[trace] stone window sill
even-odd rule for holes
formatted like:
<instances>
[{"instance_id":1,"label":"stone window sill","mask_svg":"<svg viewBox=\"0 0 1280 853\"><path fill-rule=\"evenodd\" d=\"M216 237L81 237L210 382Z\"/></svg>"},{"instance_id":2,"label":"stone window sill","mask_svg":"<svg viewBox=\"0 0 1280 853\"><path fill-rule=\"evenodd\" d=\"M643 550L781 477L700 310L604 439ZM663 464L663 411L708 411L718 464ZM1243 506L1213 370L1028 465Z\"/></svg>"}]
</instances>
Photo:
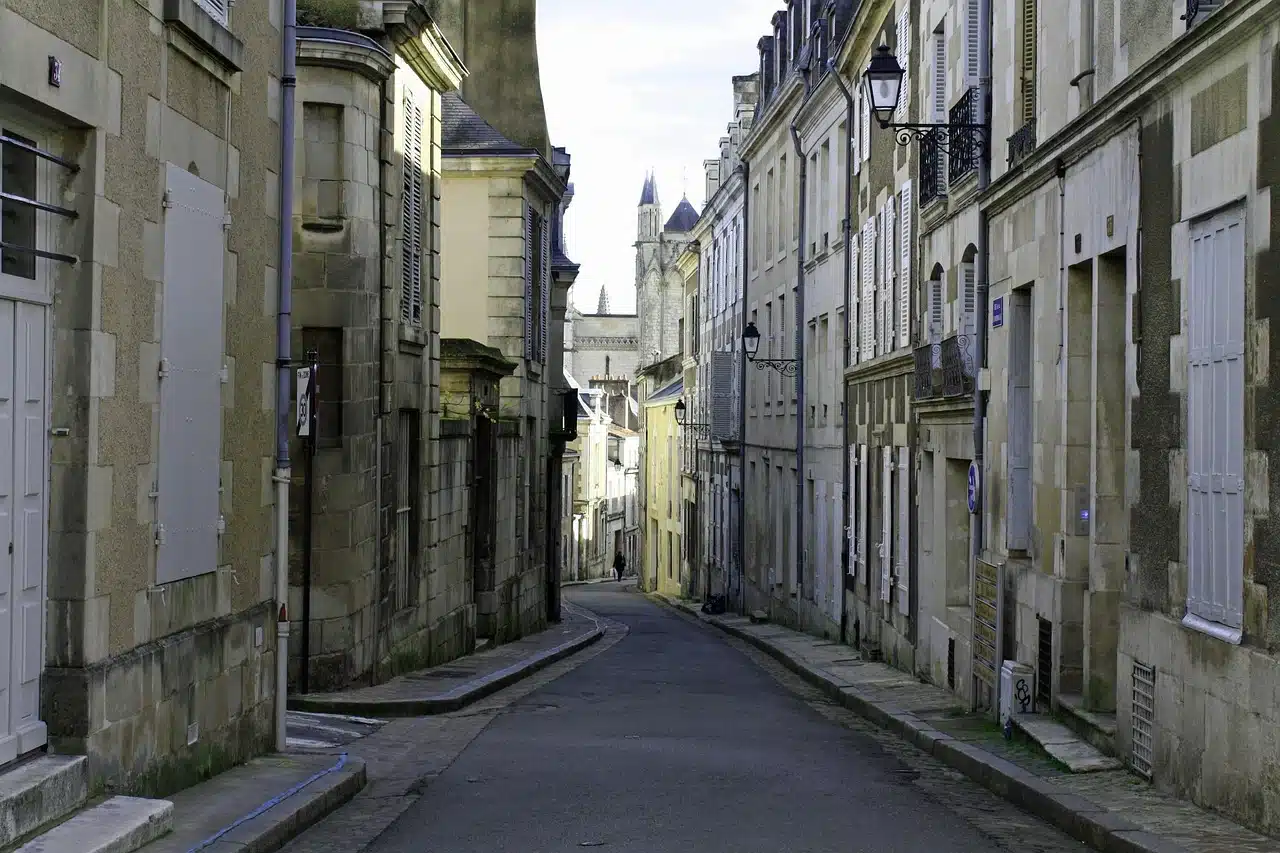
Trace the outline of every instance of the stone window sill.
<instances>
[{"instance_id":1,"label":"stone window sill","mask_svg":"<svg viewBox=\"0 0 1280 853\"><path fill-rule=\"evenodd\" d=\"M1182 620L1182 626L1199 632L1233 645L1240 645L1242 638L1242 630L1238 628L1232 628L1226 625L1208 620L1191 613L1187 613Z\"/></svg>"},{"instance_id":2,"label":"stone window sill","mask_svg":"<svg viewBox=\"0 0 1280 853\"><path fill-rule=\"evenodd\" d=\"M213 18L193 0L164 0L163 17L165 23L178 29L220 65L229 70L237 72L243 69L244 44Z\"/></svg>"}]
</instances>

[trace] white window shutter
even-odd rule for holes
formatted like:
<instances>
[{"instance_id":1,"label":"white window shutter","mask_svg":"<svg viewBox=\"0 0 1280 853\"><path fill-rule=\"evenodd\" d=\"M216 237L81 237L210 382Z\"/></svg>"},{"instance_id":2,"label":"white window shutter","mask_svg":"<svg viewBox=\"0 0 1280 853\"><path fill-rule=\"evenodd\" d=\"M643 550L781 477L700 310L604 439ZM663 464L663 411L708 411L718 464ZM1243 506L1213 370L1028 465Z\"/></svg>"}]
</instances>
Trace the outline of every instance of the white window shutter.
<instances>
[{"instance_id":1,"label":"white window shutter","mask_svg":"<svg viewBox=\"0 0 1280 853\"><path fill-rule=\"evenodd\" d=\"M831 585L831 606L829 614L834 621L839 621L843 606L844 575L841 569L841 564L843 541L836 531L844 531L844 504L841 483L833 483L832 488L832 502L831 515L833 526L833 534L830 538L829 577Z\"/></svg>"},{"instance_id":2,"label":"white window shutter","mask_svg":"<svg viewBox=\"0 0 1280 853\"><path fill-rule=\"evenodd\" d=\"M973 335L976 331L976 271L974 263L970 262L961 264L961 310L962 318L960 333L967 335Z\"/></svg>"},{"instance_id":3,"label":"white window shutter","mask_svg":"<svg viewBox=\"0 0 1280 853\"><path fill-rule=\"evenodd\" d=\"M911 91L911 77L910 70L912 66L910 59L911 47L911 32L910 27L909 4L905 2L897 23L897 40L900 65L904 70L901 85L899 100L894 120L904 123L908 121L908 114Z\"/></svg>"},{"instance_id":4,"label":"white window shutter","mask_svg":"<svg viewBox=\"0 0 1280 853\"><path fill-rule=\"evenodd\" d=\"M870 266L871 278L871 301L873 317L872 324L872 350L873 356L879 356L882 352L880 348L882 319L881 298L880 280L883 255L883 248L881 238L883 232L880 226L881 212L877 212L874 216L869 218L872 249Z\"/></svg>"},{"instance_id":5,"label":"white window shutter","mask_svg":"<svg viewBox=\"0 0 1280 853\"><path fill-rule=\"evenodd\" d=\"M913 226L913 189L911 180L907 180L902 186L900 192L900 202L901 212L899 222L901 261L900 302L900 345L906 347L910 345L909 332L913 280L911 260Z\"/></svg>"},{"instance_id":6,"label":"white window shutter","mask_svg":"<svg viewBox=\"0 0 1280 853\"><path fill-rule=\"evenodd\" d=\"M893 471L895 466L892 448L883 446L882 450L881 513L881 533L880 558L881 571L880 598L883 602L891 601L892 583L892 559L894 550L892 538L893 517L892 504Z\"/></svg>"},{"instance_id":7,"label":"white window shutter","mask_svg":"<svg viewBox=\"0 0 1280 853\"><path fill-rule=\"evenodd\" d=\"M898 610L904 614L909 614L909 589L910 585L909 568L910 518L910 450L906 447L898 447L898 465L897 550L895 566L898 590Z\"/></svg>"},{"instance_id":8,"label":"white window shutter","mask_svg":"<svg viewBox=\"0 0 1280 853\"><path fill-rule=\"evenodd\" d=\"M867 445L858 445L858 482L856 516L858 551L858 577L863 584L869 587L869 566L868 551L870 491L869 486L869 449Z\"/></svg>"},{"instance_id":9,"label":"white window shutter","mask_svg":"<svg viewBox=\"0 0 1280 853\"><path fill-rule=\"evenodd\" d=\"M872 118L871 116L870 101L863 92L861 99L862 103L861 118L861 153L863 161L869 161L870 155L870 139Z\"/></svg>"},{"instance_id":10,"label":"white window shutter","mask_svg":"<svg viewBox=\"0 0 1280 853\"><path fill-rule=\"evenodd\" d=\"M534 280L533 259L534 234L533 229L533 207L526 201L524 207L524 262L525 342L524 351L526 359L532 360L535 354L533 346L534 315L538 307L534 305L534 295L533 284Z\"/></svg>"},{"instance_id":11,"label":"white window shutter","mask_svg":"<svg viewBox=\"0 0 1280 853\"><path fill-rule=\"evenodd\" d=\"M897 316L899 312L895 305L900 301L896 296L899 290L897 286L898 244L896 237L897 199L895 195L891 195L886 204L884 215L884 224L885 232L883 240L885 248L884 273L885 281L884 300L886 308L886 323L885 344L886 352L896 349Z\"/></svg>"},{"instance_id":12,"label":"white window shutter","mask_svg":"<svg viewBox=\"0 0 1280 853\"><path fill-rule=\"evenodd\" d=\"M815 497L813 510L815 517L816 548L813 561L810 565L814 588L810 591L819 603L825 604L829 588L825 582L830 566L828 560L827 535L828 508L825 481L819 480L814 482Z\"/></svg>"},{"instance_id":13,"label":"white window shutter","mask_svg":"<svg viewBox=\"0 0 1280 853\"><path fill-rule=\"evenodd\" d=\"M965 65L964 70L966 87L978 86L980 75L980 0L966 0L966 15L964 25L964 45L965 53L964 57Z\"/></svg>"},{"instance_id":14,"label":"white window shutter","mask_svg":"<svg viewBox=\"0 0 1280 853\"><path fill-rule=\"evenodd\" d=\"M228 23L228 16L230 0L196 0L197 5L205 11L218 23L225 27Z\"/></svg>"},{"instance_id":15,"label":"white window shutter","mask_svg":"<svg viewBox=\"0 0 1280 853\"><path fill-rule=\"evenodd\" d=\"M855 175L860 175L862 164L862 109L864 94L860 86L855 93L856 106L853 126L850 130L849 137L850 148L849 152L850 160Z\"/></svg>"},{"instance_id":16,"label":"white window shutter","mask_svg":"<svg viewBox=\"0 0 1280 853\"><path fill-rule=\"evenodd\" d=\"M864 361L874 357L874 281L874 220L870 217L864 222L862 240L862 305L861 310L863 357Z\"/></svg>"},{"instance_id":17,"label":"white window shutter","mask_svg":"<svg viewBox=\"0 0 1280 853\"><path fill-rule=\"evenodd\" d=\"M862 348L861 331L858 321L857 304L861 301L860 286L853 286L851 296L855 304L846 306L845 317L848 339L850 343L851 357L855 363L862 361ZM856 281L860 283L861 257L861 235L853 233L851 251L853 251L851 269Z\"/></svg>"},{"instance_id":18,"label":"white window shutter","mask_svg":"<svg viewBox=\"0 0 1280 853\"><path fill-rule=\"evenodd\" d=\"M402 204L402 268L401 321L407 325L420 326L422 322L423 290L423 213L425 193L423 172L425 167L423 155L424 120L420 104L407 92L404 99L404 134Z\"/></svg>"},{"instance_id":19,"label":"white window shutter","mask_svg":"<svg viewBox=\"0 0 1280 853\"><path fill-rule=\"evenodd\" d=\"M947 111L947 56L945 32L941 30L934 33L934 40L932 109L935 122L945 122Z\"/></svg>"}]
</instances>

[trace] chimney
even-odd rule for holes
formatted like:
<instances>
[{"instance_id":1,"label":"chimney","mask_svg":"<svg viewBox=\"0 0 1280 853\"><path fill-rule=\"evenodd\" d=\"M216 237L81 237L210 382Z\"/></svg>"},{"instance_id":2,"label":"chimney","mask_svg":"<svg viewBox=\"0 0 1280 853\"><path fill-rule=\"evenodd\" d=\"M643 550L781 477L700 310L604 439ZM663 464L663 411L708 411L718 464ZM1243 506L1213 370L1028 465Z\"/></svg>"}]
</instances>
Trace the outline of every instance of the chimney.
<instances>
[{"instance_id":1,"label":"chimney","mask_svg":"<svg viewBox=\"0 0 1280 853\"><path fill-rule=\"evenodd\" d=\"M719 159L714 160L704 160L704 166L706 177L705 199L710 200L718 190L721 182L721 163Z\"/></svg>"}]
</instances>

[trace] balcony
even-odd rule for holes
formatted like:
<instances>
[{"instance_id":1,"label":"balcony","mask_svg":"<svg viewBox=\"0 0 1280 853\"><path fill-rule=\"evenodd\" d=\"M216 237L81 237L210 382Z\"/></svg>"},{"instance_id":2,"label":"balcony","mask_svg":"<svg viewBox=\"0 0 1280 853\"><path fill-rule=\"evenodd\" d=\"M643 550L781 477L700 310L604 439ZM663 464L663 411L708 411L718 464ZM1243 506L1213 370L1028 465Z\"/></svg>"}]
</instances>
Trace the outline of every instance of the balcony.
<instances>
[{"instance_id":1,"label":"balcony","mask_svg":"<svg viewBox=\"0 0 1280 853\"><path fill-rule=\"evenodd\" d=\"M576 439L578 435L577 430L578 416L580 409L579 405L578 390L570 388L557 392L560 401L557 407L553 402L553 410L551 415L550 436L551 440L556 441L568 442Z\"/></svg>"},{"instance_id":2,"label":"balcony","mask_svg":"<svg viewBox=\"0 0 1280 853\"><path fill-rule=\"evenodd\" d=\"M1035 121L1033 119L1008 138L1008 167L1014 168L1033 153L1037 145Z\"/></svg>"},{"instance_id":3,"label":"balcony","mask_svg":"<svg viewBox=\"0 0 1280 853\"><path fill-rule=\"evenodd\" d=\"M975 385L974 339L972 335L954 335L941 341L917 347L914 352L915 370L915 399L920 400L966 396L973 393Z\"/></svg>"},{"instance_id":4,"label":"balcony","mask_svg":"<svg viewBox=\"0 0 1280 853\"><path fill-rule=\"evenodd\" d=\"M980 152L977 145L957 144L952 146L949 155L949 181L952 186L976 171L979 163ZM978 88L969 87L949 112L949 124L976 124L979 120L978 105Z\"/></svg>"}]
</instances>

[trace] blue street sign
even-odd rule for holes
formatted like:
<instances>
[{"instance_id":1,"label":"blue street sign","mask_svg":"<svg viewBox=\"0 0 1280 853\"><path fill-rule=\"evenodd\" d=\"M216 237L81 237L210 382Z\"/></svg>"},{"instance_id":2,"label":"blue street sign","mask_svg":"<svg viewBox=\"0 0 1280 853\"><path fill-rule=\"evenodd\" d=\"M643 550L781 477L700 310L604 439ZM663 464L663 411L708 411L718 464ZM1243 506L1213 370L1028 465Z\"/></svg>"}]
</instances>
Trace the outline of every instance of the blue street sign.
<instances>
[{"instance_id":1,"label":"blue street sign","mask_svg":"<svg viewBox=\"0 0 1280 853\"><path fill-rule=\"evenodd\" d=\"M992 324L993 328L998 328L1003 326L1003 319L1004 297L999 297L994 300L992 308Z\"/></svg>"},{"instance_id":2,"label":"blue street sign","mask_svg":"<svg viewBox=\"0 0 1280 853\"><path fill-rule=\"evenodd\" d=\"M980 482L980 476L978 467L976 462L971 462L968 472L968 483L967 494L968 508L971 513L975 513L978 506Z\"/></svg>"}]
</instances>

